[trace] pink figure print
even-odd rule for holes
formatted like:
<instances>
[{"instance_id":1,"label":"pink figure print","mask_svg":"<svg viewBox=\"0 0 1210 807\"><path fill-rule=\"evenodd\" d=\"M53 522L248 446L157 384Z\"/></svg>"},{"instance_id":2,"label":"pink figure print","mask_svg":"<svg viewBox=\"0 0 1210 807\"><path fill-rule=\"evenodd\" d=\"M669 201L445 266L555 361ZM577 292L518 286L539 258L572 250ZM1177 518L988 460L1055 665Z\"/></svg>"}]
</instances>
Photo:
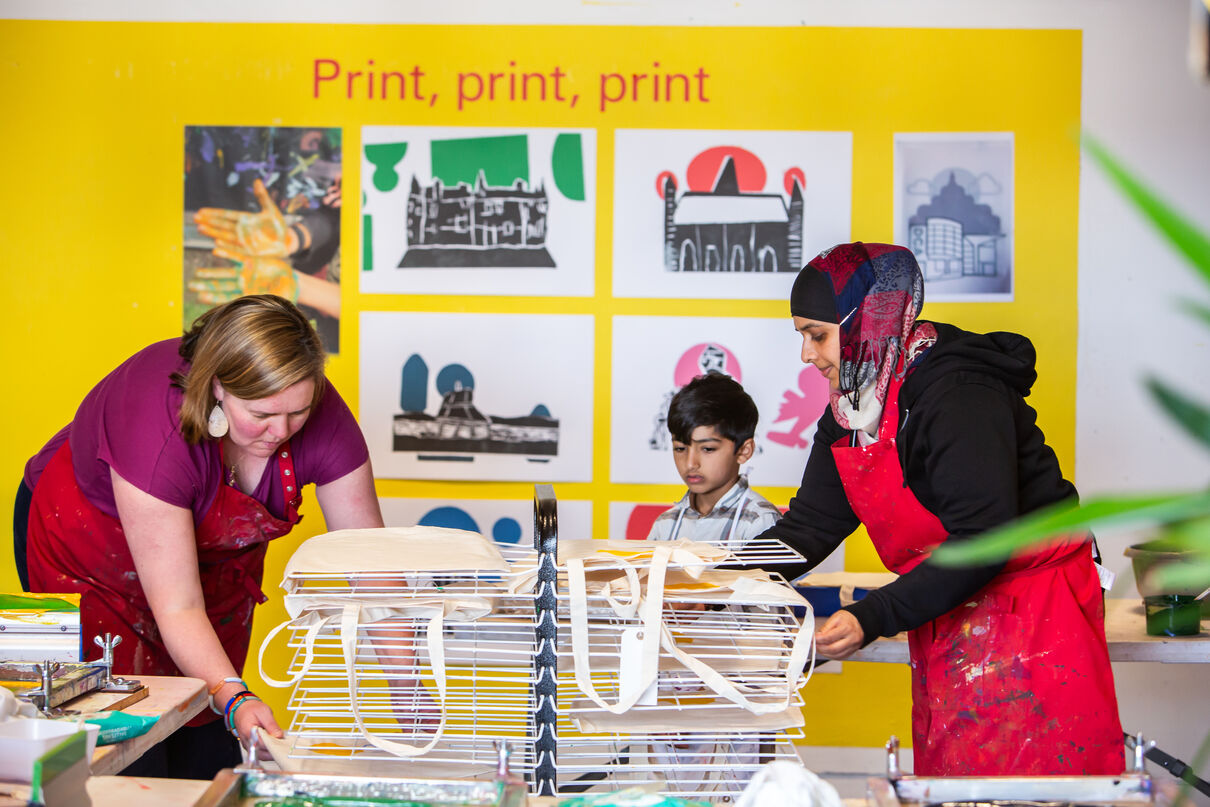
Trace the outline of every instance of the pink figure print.
<instances>
[{"instance_id":1,"label":"pink figure print","mask_svg":"<svg viewBox=\"0 0 1210 807\"><path fill-rule=\"evenodd\" d=\"M678 389L684 386L697 376L712 372L718 372L730 376L742 385L742 372L737 358L729 348L717 343L699 343L685 351L678 361L674 370L674 384Z\"/></svg>"},{"instance_id":2,"label":"pink figure print","mask_svg":"<svg viewBox=\"0 0 1210 807\"><path fill-rule=\"evenodd\" d=\"M664 395L654 420L654 427L648 446L653 450L667 451L671 445L667 429L667 415L671 400L677 390L689 383L695 377L712 372L718 372L729 376L742 385L742 374L738 359L731 350L722 345L714 343L699 343L685 351L678 360L674 370L674 382L675 388Z\"/></svg>"},{"instance_id":3,"label":"pink figure print","mask_svg":"<svg viewBox=\"0 0 1210 807\"><path fill-rule=\"evenodd\" d=\"M803 368L798 377L798 386L801 394L788 390L783 393L784 400L779 409L775 422L794 420L793 424L786 430L779 432L771 431L767 433L768 439L778 444L793 448L808 448L811 443L810 436L803 436L808 429L812 429L829 401L829 382L814 366Z\"/></svg>"}]
</instances>

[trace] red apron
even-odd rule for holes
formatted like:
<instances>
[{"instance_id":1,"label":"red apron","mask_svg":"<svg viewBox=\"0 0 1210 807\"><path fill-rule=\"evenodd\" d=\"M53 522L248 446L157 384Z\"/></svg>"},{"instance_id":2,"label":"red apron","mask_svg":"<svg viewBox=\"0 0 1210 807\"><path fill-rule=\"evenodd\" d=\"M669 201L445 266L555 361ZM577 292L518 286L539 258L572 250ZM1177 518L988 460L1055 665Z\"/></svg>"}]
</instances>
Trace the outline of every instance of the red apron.
<instances>
[{"instance_id":1,"label":"red apron","mask_svg":"<svg viewBox=\"0 0 1210 807\"><path fill-rule=\"evenodd\" d=\"M914 769L918 776L1116 774L1124 770L1123 741L1105 636L1103 599L1088 540L1082 534L1013 558L1001 573L961 606L908 633L912 672ZM906 484L896 448L900 379L891 383L876 443L851 448L847 436L831 447L847 498L887 568L901 575L918 565L948 534L937 517L923 507Z\"/></svg>"},{"instance_id":2,"label":"red apron","mask_svg":"<svg viewBox=\"0 0 1210 807\"><path fill-rule=\"evenodd\" d=\"M142 589L120 522L92 505L81 492L73 472L69 440L51 458L34 489L29 524L27 556L31 591L80 593L85 656L100 655L91 638L108 632L123 637L114 654L115 674L181 675L165 646ZM236 671L242 673L250 639L254 605L267 600L260 587L268 540L287 534L298 521L301 492L295 480L289 443L277 449L278 469L287 500L285 520L275 518L259 501L224 483L195 531L201 585L207 616ZM197 725L217 718L207 710L188 724Z\"/></svg>"}]
</instances>

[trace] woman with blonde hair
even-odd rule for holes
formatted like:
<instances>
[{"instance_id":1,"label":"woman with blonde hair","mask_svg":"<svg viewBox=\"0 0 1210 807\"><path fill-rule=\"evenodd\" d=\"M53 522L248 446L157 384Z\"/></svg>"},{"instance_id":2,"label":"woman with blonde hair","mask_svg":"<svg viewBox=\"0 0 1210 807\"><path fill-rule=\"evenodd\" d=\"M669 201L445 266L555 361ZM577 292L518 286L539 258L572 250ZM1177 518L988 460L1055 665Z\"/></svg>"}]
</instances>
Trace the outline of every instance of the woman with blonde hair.
<instances>
[{"instance_id":1,"label":"woman with blonde hair","mask_svg":"<svg viewBox=\"0 0 1210 807\"><path fill-rule=\"evenodd\" d=\"M81 593L84 637L110 632L123 638L114 655L114 671L119 674L184 675L205 680L217 715L205 711L127 772L183 778L211 778L217 770L240 762L237 738L247 740L253 727L282 736L271 709L252 694L240 677L249 643L254 605L266 599L260 587L267 542L288 533L298 521L303 485L312 484L329 530L383 526L365 441L349 409L324 375L325 355L313 327L293 304L271 294L242 297L204 313L183 337L155 343L125 361L89 391L73 419L26 466L14 521L15 556L22 583L29 591Z\"/></svg>"}]
</instances>

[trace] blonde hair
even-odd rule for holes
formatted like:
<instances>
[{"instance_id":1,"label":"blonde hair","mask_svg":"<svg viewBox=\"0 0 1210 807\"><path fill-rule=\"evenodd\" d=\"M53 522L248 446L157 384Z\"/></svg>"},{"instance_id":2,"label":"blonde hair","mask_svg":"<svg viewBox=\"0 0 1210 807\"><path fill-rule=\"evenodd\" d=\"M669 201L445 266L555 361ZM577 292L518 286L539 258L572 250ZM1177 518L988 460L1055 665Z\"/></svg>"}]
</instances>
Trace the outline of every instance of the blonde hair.
<instances>
[{"instance_id":1,"label":"blonde hair","mask_svg":"<svg viewBox=\"0 0 1210 807\"><path fill-rule=\"evenodd\" d=\"M228 392L239 398L254 400L271 396L309 378L314 381L313 406L318 403L324 389L324 365L326 356L318 336L308 320L294 304L274 295L252 295L239 298L210 310L196 319L182 340L179 352L192 365L183 373L174 374L172 381L184 391L180 412L180 431L189 444L198 444L208 436L207 419L216 403L212 380L217 379Z\"/></svg>"}]
</instances>

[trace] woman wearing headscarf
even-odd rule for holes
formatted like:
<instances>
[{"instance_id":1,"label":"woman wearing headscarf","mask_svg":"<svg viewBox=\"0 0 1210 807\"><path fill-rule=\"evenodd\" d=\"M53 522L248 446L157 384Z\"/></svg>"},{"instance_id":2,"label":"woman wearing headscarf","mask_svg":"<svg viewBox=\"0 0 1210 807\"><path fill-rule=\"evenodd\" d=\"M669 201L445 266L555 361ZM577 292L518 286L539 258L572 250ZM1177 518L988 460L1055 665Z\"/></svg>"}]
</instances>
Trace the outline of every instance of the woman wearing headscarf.
<instances>
[{"instance_id":1,"label":"woman wearing headscarf","mask_svg":"<svg viewBox=\"0 0 1210 807\"><path fill-rule=\"evenodd\" d=\"M970 568L942 568L928 561L931 550L943 542L966 540L1032 511L1077 496L1024 399L1036 378L1034 349L1028 338L1012 333L974 334L946 324L916 320L923 302L923 279L912 252L898 245L843 243L817 256L798 274L789 303L795 329L802 335L802 361L818 368L831 384L830 407L822 414L800 488L783 519L761 537L777 537L802 552L808 564L786 575L802 573L820 562L863 523L882 561L899 579L831 616L816 636L821 654L842 659L879 637L910 631L915 773L926 775L1112 774L1123 769L1123 743L1104 631L1103 599L1089 534L1072 535L995 564Z\"/></svg>"}]
</instances>

